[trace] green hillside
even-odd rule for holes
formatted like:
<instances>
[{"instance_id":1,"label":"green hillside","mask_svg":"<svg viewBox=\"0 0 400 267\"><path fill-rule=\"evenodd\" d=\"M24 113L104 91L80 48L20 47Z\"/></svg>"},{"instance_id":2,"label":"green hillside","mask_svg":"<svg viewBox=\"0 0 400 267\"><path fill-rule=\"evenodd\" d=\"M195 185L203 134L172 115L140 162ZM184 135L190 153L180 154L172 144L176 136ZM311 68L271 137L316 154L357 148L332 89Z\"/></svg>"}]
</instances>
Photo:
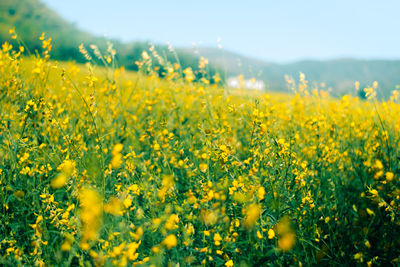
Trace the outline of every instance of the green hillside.
<instances>
[{"instance_id":1,"label":"green hillside","mask_svg":"<svg viewBox=\"0 0 400 267\"><path fill-rule=\"evenodd\" d=\"M78 29L72 24L67 22L56 13L49 9L42 3L36 0L2 0L0 3L0 38L2 42L9 39L9 29L14 27L19 35L30 50L33 51L40 48L41 44L38 38L42 32L45 32L54 39L52 57L59 59L74 59L79 61L83 60L78 51L77 48L80 43L86 43L92 41L105 41L100 38L96 38L89 34Z\"/></svg>"},{"instance_id":2,"label":"green hillside","mask_svg":"<svg viewBox=\"0 0 400 267\"><path fill-rule=\"evenodd\" d=\"M38 38L45 31L47 36L52 38L53 47L51 55L53 59L62 60L74 60L78 62L84 62L85 60L78 50L78 46L82 43L86 45L95 44L103 51L107 48L108 39L97 37L91 34L78 29L74 24L68 22L55 12L38 0L2 0L0 3L0 42L10 41L9 29L14 27L19 36L24 42L30 51L40 50L41 42ZM117 52L118 63L131 70L137 70L137 66L135 62L140 59L142 52L150 47L150 44L144 42L122 43L117 40L111 40L113 46ZM179 61L183 68L190 67L197 69L199 57L197 56L189 55L183 51L177 51ZM159 54L170 62L176 62L176 56L168 50L168 47L161 45L156 45L156 49ZM210 66L210 75L217 71Z\"/></svg>"}]
</instances>

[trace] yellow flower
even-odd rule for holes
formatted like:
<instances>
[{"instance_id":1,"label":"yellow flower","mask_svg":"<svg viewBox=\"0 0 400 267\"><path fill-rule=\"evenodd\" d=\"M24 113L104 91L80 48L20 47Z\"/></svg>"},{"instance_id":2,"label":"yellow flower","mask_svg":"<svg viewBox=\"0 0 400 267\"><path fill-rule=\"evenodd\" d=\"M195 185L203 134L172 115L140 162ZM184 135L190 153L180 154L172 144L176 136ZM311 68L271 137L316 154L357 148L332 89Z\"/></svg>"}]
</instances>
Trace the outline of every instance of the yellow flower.
<instances>
[{"instance_id":1,"label":"yellow flower","mask_svg":"<svg viewBox=\"0 0 400 267\"><path fill-rule=\"evenodd\" d=\"M167 220L165 224L165 228L168 230L173 230L178 228L177 222L178 224L179 222L179 217L175 214L171 214Z\"/></svg>"},{"instance_id":2,"label":"yellow flower","mask_svg":"<svg viewBox=\"0 0 400 267\"><path fill-rule=\"evenodd\" d=\"M282 236L279 238L278 243L279 248L283 251L289 251L294 245L296 241L296 237L294 233L293 232L289 232L287 233L286 233Z\"/></svg>"},{"instance_id":3,"label":"yellow flower","mask_svg":"<svg viewBox=\"0 0 400 267\"><path fill-rule=\"evenodd\" d=\"M151 249L152 252L156 254L156 252L157 254L160 250L159 246L153 246Z\"/></svg>"},{"instance_id":4,"label":"yellow flower","mask_svg":"<svg viewBox=\"0 0 400 267\"><path fill-rule=\"evenodd\" d=\"M122 162L122 155L120 154L116 154L116 155L112 157L111 164L111 165L113 169L117 169L121 166Z\"/></svg>"},{"instance_id":5,"label":"yellow flower","mask_svg":"<svg viewBox=\"0 0 400 267\"><path fill-rule=\"evenodd\" d=\"M358 81L357 80L354 84L354 85L357 91L358 89L359 91L360 82Z\"/></svg>"},{"instance_id":6,"label":"yellow flower","mask_svg":"<svg viewBox=\"0 0 400 267\"><path fill-rule=\"evenodd\" d=\"M60 173L50 183L52 188L57 189L64 187L68 179L66 175L64 173Z\"/></svg>"},{"instance_id":7,"label":"yellow flower","mask_svg":"<svg viewBox=\"0 0 400 267\"><path fill-rule=\"evenodd\" d=\"M80 208L80 213L79 213L82 225L83 230L82 228L81 248L85 250L89 250L90 246L87 242L97 239L97 232L101 226L102 206L102 200L100 196L96 191L92 189L84 188L79 192Z\"/></svg>"},{"instance_id":8,"label":"yellow flower","mask_svg":"<svg viewBox=\"0 0 400 267\"><path fill-rule=\"evenodd\" d=\"M61 246L61 250L64 251L70 251L72 247L71 243L70 243L66 241L65 240Z\"/></svg>"},{"instance_id":9,"label":"yellow flower","mask_svg":"<svg viewBox=\"0 0 400 267\"><path fill-rule=\"evenodd\" d=\"M204 173L207 171L208 167L208 165L204 163L201 163L199 166L200 171Z\"/></svg>"},{"instance_id":10,"label":"yellow flower","mask_svg":"<svg viewBox=\"0 0 400 267\"><path fill-rule=\"evenodd\" d=\"M177 239L175 235L173 234L168 235L165 239L164 239L162 243L169 249L173 248L173 247L177 246Z\"/></svg>"},{"instance_id":11,"label":"yellow flower","mask_svg":"<svg viewBox=\"0 0 400 267\"><path fill-rule=\"evenodd\" d=\"M200 249L201 254L202 253L206 253L208 251L208 247L203 247L205 248Z\"/></svg>"},{"instance_id":12,"label":"yellow flower","mask_svg":"<svg viewBox=\"0 0 400 267\"><path fill-rule=\"evenodd\" d=\"M118 198L112 197L110 200L110 202L104 205L104 211L107 213L114 215L122 215L122 204L120 200ZM124 204L125 206L125 203Z\"/></svg>"},{"instance_id":13,"label":"yellow flower","mask_svg":"<svg viewBox=\"0 0 400 267\"><path fill-rule=\"evenodd\" d=\"M185 80L189 82L193 81L195 78L195 77L191 68L189 67L188 69L187 67L184 71L183 69L183 73L185 74Z\"/></svg>"},{"instance_id":14,"label":"yellow flower","mask_svg":"<svg viewBox=\"0 0 400 267\"><path fill-rule=\"evenodd\" d=\"M72 245L74 241L74 236L68 233L67 234L66 232L65 237L63 244L61 246L61 250L64 251L70 251L72 247Z\"/></svg>"},{"instance_id":15,"label":"yellow flower","mask_svg":"<svg viewBox=\"0 0 400 267\"><path fill-rule=\"evenodd\" d=\"M367 208L366 209L367 213L371 216L375 215L375 214L371 209Z\"/></svg>"},{"instance_id":16,"label":"yellow flower","mask_svg":"<svg viewBox=\"0 0 400 267\"><path fill-rule=\"evenodd\" d=\"M266 192L264 187L262 186L260 187L259 187L257 192L257 196L259 200L263 200L265 196L265 194Z\"/></svg>"},{"instance_id":17,"label":"yellow flower","mask_svg":"<svg viewBox=\"0 0 400 267\"><path fill-rule=\"evenodd\" d=\"M213 225L217 222L218 218L218 215L213 211L208 210L204 209L202 209L201 212L201 219L204 224L209 225Z\"/></svg>"},{"instance_id":18,"label":"yellow flower","mask_svg":"<svg viewBox=\"0 0 400 267\"><path fill-rule=\"evenodd\" d=\"M268 237L269 239L273 239L275 236L275 231L273 229L269 229L268 232Z\"/></svg>"},{"instance_id":19,"label":"yellow flower","mask_svg":"<svg viewBox=\"0 0 400 267\"><path fill-rule=\"evenodd\" d=\"M220 246L221 244L222 239L219 233L215 233L217 234L214 234L214 238L212 239L214 239L214 243L216 246Z\"/></svg>"},{"instance_id":20,"label":"yellow flower","mask_svg":"<svg viewBox=\"0 0 400 267\"><path fill-rule=\"evenodd\" d=\"M150 58L147 52L145 51L142 52L142 58L145 60L151 59Z\"/></svg>"},{"instance_id":21,"label":"yellow flower","mask_svg":"<svg viewBox=\"0 0 400 267\"><path fill-rule=\"evenodd\" d=\"M258 239L263 239L263 237L260 231L256 231L258 232L256 234Z\"/></svg>"},{"instance_id":22,"label":"yellow flower","mask_svg":"<svg viewBox=\"0 0 400 267\"><path fill-rule=\"evenodd\" d=\"M111 166L113 169L117 169L121 166L122 162L122 157L121 152L123 148L123 145L119 143L114 146L113 149L111 153L112 155Z\"/></svg>"},{"instance_id":23,"label":"yellow flower","mask_svg":"<svg viewBox=\"0 0 400 267\"><path fill-rule=\"evenodd\" d=\"M132 205L132 200L130 198L126 198L123 202L124 207L127 209Z\"/></svg>"},{"instance_id":24,"label":"yellow flower","mask_svg":"<svg viewBox=\"0 0 400 267\"><path fill-rule=\"evenodd\" d=\"M244 223L243 223L246 228L252 228L260 217L261 211L260 205L253 203L247 207L246 214L244 221Z\"/></svg>"},{"instance_id":25,"label":"yellow flower","mask_svg":"<svg viewBox=\"0 0 400 267\"><path fill-rule=\"evenodd\" d=\"M276 229L279 236L278 241L278 245L281 250L285 252L291 250L294 245L296 241L296 235L293 229L292 230L290 219L287 217L283 217L278 223L276 226Z\"/></svg>"},{"instance_id":26,"label":"yellow flower","mask_svg":"<svg viewBox=\"0 0 400 267\"><path fill-rule=\"evenodd\" d=\"M230 260L226 262L225 263L224 265L228 267L232 267L234 264L232 260Z\"/></svg>"},{"instance_id":27,"label":"yellow flower","mask_svg":"<svg viewBox=\"0 0 400 267\"><path fill-rule=\"evenodd\" d=\"M386 180L389 182L393 181L394 177L394 174L391 172L386 172L386 176L385 174L386 178Z\"/></svg>"},{"instance_id":28,"label":"yellow flower","mask_svg":"<svg viewBox=\"0 0 400 267\"><path fill-rule=\"evenodd\" d=\"M71 176L75 170L76 163L74 161L70 160L66 160L56 168L58 169L56 170L61 170L61 172L67 176Z\"/></svg>"},{"instance_id":29,"label":"yellow flower","mask_svg":"<svg viewBox=\"0 0 400 267\"><path fill-rule=\"evenodd\" d=\"M354 255L354 259L360 262L363 262L363 253L361 252L359 252Z\"/></svg>"},{"instance_id":30,"label":"yellow flower","mask_svg":"<svg viewBox=\"0 0 400 267\"><path fill-rule=\"evenodd\" d=\"M369 189L369 192L374 196L378 196L378 191L375 189Z\"/></svg>"},{"instance_id":31,"label":"yellow flower","mask_svg":"<svg viewBox=\"0 0 400 267\"><path fill-rule=\"evenodd\" d=\"M128 190L132 192L132 194L139 195L140 193L140 189L138 185L136 184L132 184L132 185L128 187Z\"/></svg>"}]
</instances>

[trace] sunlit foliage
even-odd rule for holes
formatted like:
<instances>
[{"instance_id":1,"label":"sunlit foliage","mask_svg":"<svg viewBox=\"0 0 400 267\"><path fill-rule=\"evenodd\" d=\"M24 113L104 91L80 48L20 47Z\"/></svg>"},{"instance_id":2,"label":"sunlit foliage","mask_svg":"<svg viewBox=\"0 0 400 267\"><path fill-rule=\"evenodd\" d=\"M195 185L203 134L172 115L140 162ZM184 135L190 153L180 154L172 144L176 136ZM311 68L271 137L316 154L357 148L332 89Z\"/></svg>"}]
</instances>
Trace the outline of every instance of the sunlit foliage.
<instances>
[{"instance_id":1,"label":"sunlit foliage","mask_svg":"<svg viewBox=\"0 0 400 267\"><path fill-rule=\"evenodd\" d=\"M51 39L43 34L41 54L28 56L22 45L3 43L0 57L0 264L51 265L144 265L162 266L167 264L224 266L351 265L357 264L376 265L397 264L400 251L399 148L400 112L396 91L389 101L378 103L374 98L377 83L365 89L369 102L347 95L340 99L333 99L324 91L309 87L305 74L301 74L298 83L290 79L289 86L295 91L294 95L256 93L242 90L229 91L218 85L218 77L209 77L206 58L199 62L199 78L195 83L192 70L163 61L154 48L142 52L142 58L136 63L140 68L140 73L131 73L115 66L115 52L111 46L103 53L95 46L79 48L90 62L95 56L105 67L50 61ZM165 72L161 76L153 62L163 65Z\"/></svg>"}]
</instances>

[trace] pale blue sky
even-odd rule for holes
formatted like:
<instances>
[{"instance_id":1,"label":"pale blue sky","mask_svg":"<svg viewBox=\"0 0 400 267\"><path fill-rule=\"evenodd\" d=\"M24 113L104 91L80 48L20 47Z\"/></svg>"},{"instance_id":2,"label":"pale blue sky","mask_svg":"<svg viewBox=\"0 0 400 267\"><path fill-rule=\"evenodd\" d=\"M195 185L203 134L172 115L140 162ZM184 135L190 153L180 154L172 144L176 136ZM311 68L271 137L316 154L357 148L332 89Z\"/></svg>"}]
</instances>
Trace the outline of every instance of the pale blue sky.
<instances>
[{"instance_id":1,"label":"pale blue sky","mask_svg":"<svg viewBox=\"0 0 400 267\"><path fill-rule=\"evenodd\" d=\"M222 48L246 55L270 61L285 62L303 59L328 59L340 57L400 59L400 1L344 0L317 0L231 1L206 0L200 1L185 1L171 0L167 1L103 0L42 0L66 19L77 24L81 28L98 35L105 35L125 41L141 40L161 43L170 42L176 47L189 46L193 43L217 47L217 38L221 39Z\"/></svg>"}]
</instances>

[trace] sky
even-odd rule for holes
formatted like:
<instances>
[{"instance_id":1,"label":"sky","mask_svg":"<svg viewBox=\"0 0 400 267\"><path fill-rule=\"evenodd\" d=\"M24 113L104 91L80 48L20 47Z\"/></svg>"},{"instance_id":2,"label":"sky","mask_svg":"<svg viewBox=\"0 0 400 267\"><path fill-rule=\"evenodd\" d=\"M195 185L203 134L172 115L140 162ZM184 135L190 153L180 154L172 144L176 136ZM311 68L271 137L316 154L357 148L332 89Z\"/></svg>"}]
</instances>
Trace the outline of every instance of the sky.
<instances>
[{"instance_id":1,"label":"sky","mask_svg":"<svg viewBox=\"0 0 400 267\"><path fill-rule=\"evenodd\" d=\"M67 20L74 23L80 28L97 35L112 37L124 41L150 41L154 43L171 43L174 47L207 46L216 47L220 45L224 49L266 61L285 62L307 59L315 59L320 60L338 58L389 59L400 59L400 0L378 0L287 0L231 1L219 0L185 1L171 0L167 1L105 0L41 0Z\"/></svg>"}]
</instances>

